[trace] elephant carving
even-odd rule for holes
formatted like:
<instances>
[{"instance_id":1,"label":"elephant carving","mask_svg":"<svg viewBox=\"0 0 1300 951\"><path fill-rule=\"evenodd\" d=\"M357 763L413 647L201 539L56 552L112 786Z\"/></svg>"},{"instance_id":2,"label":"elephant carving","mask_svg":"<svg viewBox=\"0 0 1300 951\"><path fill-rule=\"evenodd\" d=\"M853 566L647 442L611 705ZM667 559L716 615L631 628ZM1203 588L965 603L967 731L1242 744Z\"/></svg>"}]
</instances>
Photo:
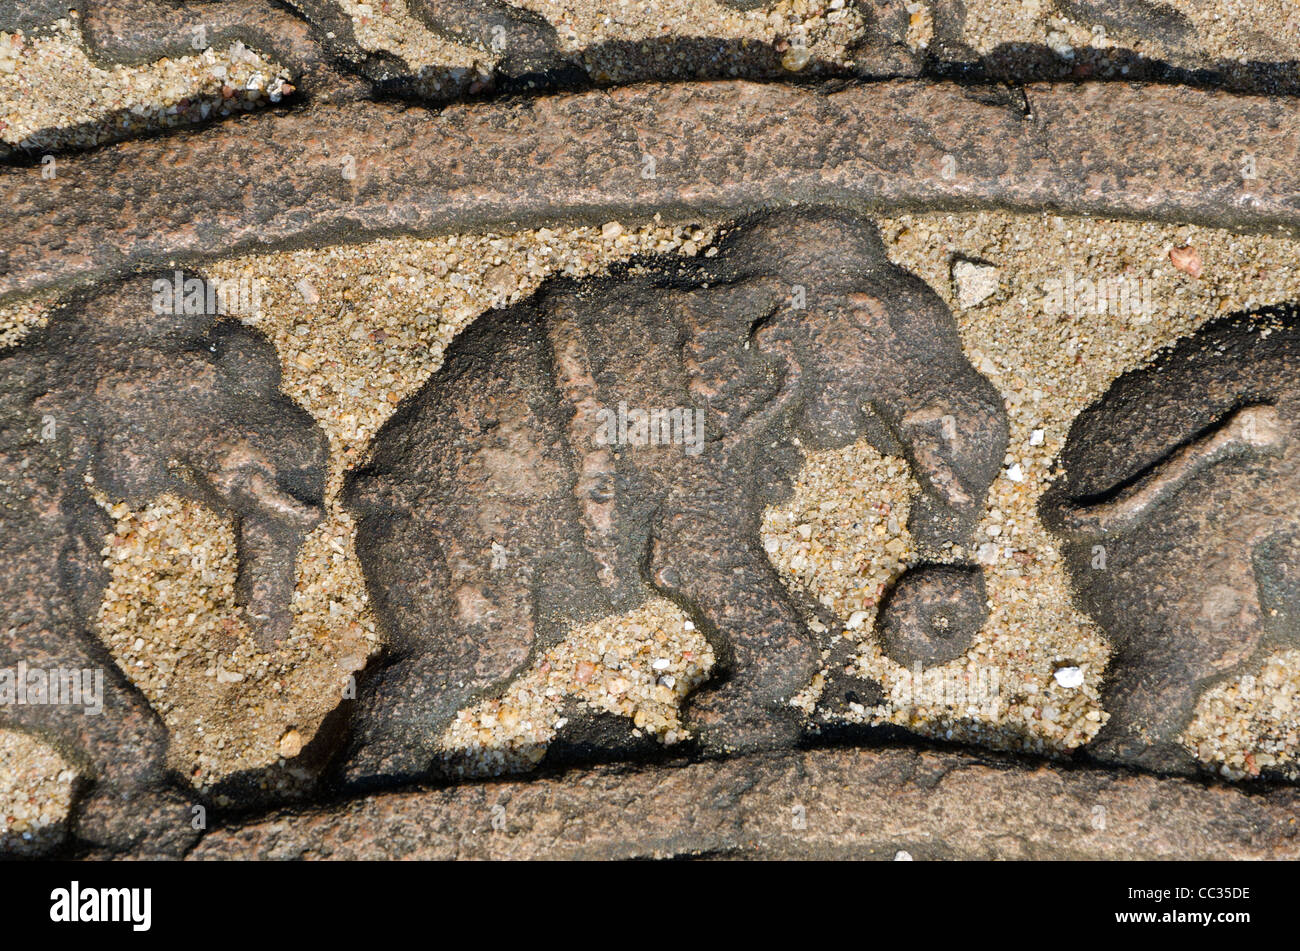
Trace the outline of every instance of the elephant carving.
<instances>
[{"instance_id":1,"label":"elephant carving","mask_svg":"<svg viewBox=\"0 0 1300 951\"><path fill-rule=\"evenodd\" d=\"M805 449L840 447L865 436L878 450L907 458L922 488L908 524L924 559L905 576L909 594L892 601L910 617L890 620L911 653L930 648L944 656L968 643L984 617L982 574L939 565L969 542L1006 448L1007 427L1000 395L965 359L951 312L926 283L891 263L873 225L841 211L795 210L757 216L735 225L710 255L691 260L642 261L620 273L582 281L556 280L520 305L484 314L452 343L441 368L383 426L370 459L347 478L345 503L358 519L357 547L387 639L386 652L362 677L342 769L344 782L366 784L419 777L431 769L440 732L460 708L505 684L572 624L630 610L654 592L680 603L714 646L722 676L688 699L687 719L705 753L755 749L797 741L801 728L789 701L821 667L821 647L803 619L810 608L781 584L758 539L761 511L787 494Z\"/></svg>"},{"instance_id":2,"label":"elephant carving","mask_svg":"<svg viewBox=\"0 0 1300 951\"><path fill-rule=\"evenodd\" d=\"M1063 475L1041 501L1045 523L1060 537L1078 602L1103 628L1115 648L1103 695L1110 718L1090 747L1097 758L1168 772L1194 772L1197 763L1178 740L1190 722L1199 695L1219 682L1257 670L1269 652L1300 645L1300 317L1293 308L1220 319L1165 351L1151 366L1125 374L1073 424L1062 453Z\"/></svg>"},{"instance_id":3,"label":"elephant carving","mask_svg":"<svg viewBox=\"0 0 1300 951\"><path fill-rule=\"evenodd\" d=\"M140 275L61 302L45 326L0 355L0 593L5 619L0 635L0 672L97 671L102 680L102 709L97 714L76 703L22 703L10 694L0 706L0 727L40 735L77 766L90 787L77 806L73 830L82 847L110 852L175 854L192 837L190 801L165 768L166 732L162 722L91 629L108 579L100 554L112 523L94 500L88 482L111 499L138 506L167 491L198 500L235 521L239 562L237 596L261 645L270 645L288 634L295 561L300 543L322 516L326 438L308 414L279 392L279 362L271 344L251 329L211 313L156 312L155 281L173 281L169 273ZM181 273L180 282L203 287L203 278Z\"/></svg>"}]
</instances>

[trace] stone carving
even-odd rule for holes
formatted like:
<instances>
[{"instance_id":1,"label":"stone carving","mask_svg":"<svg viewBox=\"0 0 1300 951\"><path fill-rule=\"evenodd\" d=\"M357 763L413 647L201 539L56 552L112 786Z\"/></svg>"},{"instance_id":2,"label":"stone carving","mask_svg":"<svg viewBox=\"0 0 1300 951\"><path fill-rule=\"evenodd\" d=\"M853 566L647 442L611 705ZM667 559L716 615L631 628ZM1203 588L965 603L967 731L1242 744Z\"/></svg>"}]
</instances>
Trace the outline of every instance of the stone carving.
<instances>
[{"instance_id":1,"label":"stone carving","mask_svg":"<svg viewBox=\"0 0 1300 951\"><path fill-rule=\"evenodd\" d=\"M308 1L293 5L305 8L306 19L269 0L83 0L77 3L88 52L105 69L119 63L140 64L195 54L207 47L220 49L237 40L269 56L292 71L295 86L314 97L344 99L366 94L371 84L408 72L404 64L391 55L363 49L355 38L351 18L330 3Z\"/></svg>"},{"instance_id":2,"label":"stone carving","mask_svg":"<svg viewBox=\"0 0 1300 951\"><path fill-rule=\"evenodd\" d=\"M343 774L350 781L392 781L428 771L440 732L457 710L506 682L573 623L632 609L652 590L681 603L715 646L722 682L691 697L688 717L706 751L743 750L792 743L801 729L787 701L817 673L821 653L795 597L783 587L757 539L760 510L786 493L804 448L831 448L866 436L879 451L907 457L923 489L908 524L926 561L938 562L948 544L967 545L1005 451L1007 430L1001 398L963 355L951 313L927 284L889 262L874 226L839 211L790 211L750 220L734 229L711 256L683 262L650 262L627 273L579 282L555 282L524 304L482 316L451 345L442 368L384 425L369 463L350 475L344 498L358 519L358 552L388 638L387 653L363 677ZM946 653L968 641L984 616L982 575L922 563L904 581L910 590L894 602L916 617L884 619L908 630L913 651L930 640Z\"/></svg>"},{"instance_id":3,"label":"stone carving","mask_svg":"<svg viewBox=\"0 0 1300 951\"><path fill-rule=\"evenodd\" d=\"M572 82L586 76L563 56L554 27L541 16L523 8L496 0L410 0L410 13L435 32L455 41L470 44L500 55L497 72L506 82L532 79L541 85L547 72L560 71Z\"/></svg>"},{"instance_id":4,"label":"stone carving","mask_svg":"<svg viewBox=\"0 0 1300 951\"><path fill-rule=\"evenodd\" d=\"M90 483L110 499L140 505L166 491L198 500L235 519L240 563L236 592L260 643L270 645L288 633L296 553L305 534L320 521L326 440L310 416L279 393L279 362L270 342L236 322L205 315L155 314L152 275L146 273L61 303L44 328L0 356L0 598L5 622L0 633L0 679L24 670L49 679L55 671L102 676L102 712L95 714L88 703L52 703L0 692L0 728L33 732L51 743L79 768L91 787L78 808L75 834L94 849L175 852L193 834L189 802L165 769L166 731L161 721L91 631L108 578L100 555L112 523L93 498Z\"/></svg>"},{"instance_id":5,"label":"stone carving","mask_svg":"<svg viewBox=\"0 0 1300 951\"><path fill-rule=\"evenodd\" d=\"M1090 748L1097 757L1167 771L1192 771L1196 763L1178 741L1202 692L1218 682L1256 670L1267 653L1282 647L1300 647L1300 324L1294 309L1218 320L1164 352L1152 366L1123 375L1100 401L1077 418L1062 454L1063 475L1041 503L1045 521L1061 538L1079 602L1102 625L1115 647L1104 702L1111 717Z\"/></svg>"}]
</instances>

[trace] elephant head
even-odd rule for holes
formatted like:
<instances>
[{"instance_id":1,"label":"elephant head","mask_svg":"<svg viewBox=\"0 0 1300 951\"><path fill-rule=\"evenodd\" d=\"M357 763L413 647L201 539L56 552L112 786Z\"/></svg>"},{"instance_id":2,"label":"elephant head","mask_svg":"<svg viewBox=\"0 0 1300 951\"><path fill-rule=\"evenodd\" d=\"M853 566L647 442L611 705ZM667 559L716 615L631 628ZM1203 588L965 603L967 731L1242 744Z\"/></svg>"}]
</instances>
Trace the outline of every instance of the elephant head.
<instances>
[{"instance_id":1,"label":"elephant head","mask_svg":"<svg viewBox=\"0 0 1300 951\"><path fill-rule=\"evenodd\" d=\"M731 259L761 262L762 269L786 287L790 301L756 332L760 348L779 351L798 367L804 396L796 425L803 443L811 448L837 448L865 435L879 452L906 457L923 492L910 527L924 549L965 542L981 511L985 494L1002 463L1009 436L1000 394L966 359L952 314L936 293L922 280L891 262L872 223L845 213L827 210L819 214L777 215L738 235ZM829 257L820 251L830 245L848 252ZM762 244L774 249L764 254L748 246Z\"/></svg>"},{"instance_id":2,"label":"elephant head","mask_svg":"<svg viewBox=\"0 0 1300 951\"><path fill-rule=\"evenodd\" d=\"M785 287L790 303L776 309L754 335L759 348L782 353L799 375L802 398L795 424L803 444L811 448L834 448L864 435L879 452L906 458L922 491L911 510L908 527L919 548L922 563L907 573L885 605L881 623L887 652L898 661L944 662L962 653L984 619L984 588L980 571L936 563L953 561L952 547L970 545L990 486L1003 462L1008 440L1006 413L999 393L966 359L952 314L938 295L920 279L891 262L873 224L841 212L771 215L758 226L740 232L720 259L751 263ZM722 278L745 277L721 264Z\"/></svg>"},{"instance_id":3,"label":"elephant head","mask_svg":"<svg viewBox=\"0 0 1300 951\"><path fill-rule=\"evenodd\" d=\"M167 491L198 500L235 521L239 561L237 596L261 645L270 646L288 633L296 554L304 536L321 520L327 444L313 418L279 391L280 368L273 346L254 331L233 320L219 320L203 278L184 272L133 275L116 286L68 301L32 343L45 370L44 393L33 401L35 411L51 422L66 455L65 471L70 491L82 491L86 477L110 497L138 506ZM200 292L160 296L159 287L172 284Z\"/></svg>"}]
</instances>

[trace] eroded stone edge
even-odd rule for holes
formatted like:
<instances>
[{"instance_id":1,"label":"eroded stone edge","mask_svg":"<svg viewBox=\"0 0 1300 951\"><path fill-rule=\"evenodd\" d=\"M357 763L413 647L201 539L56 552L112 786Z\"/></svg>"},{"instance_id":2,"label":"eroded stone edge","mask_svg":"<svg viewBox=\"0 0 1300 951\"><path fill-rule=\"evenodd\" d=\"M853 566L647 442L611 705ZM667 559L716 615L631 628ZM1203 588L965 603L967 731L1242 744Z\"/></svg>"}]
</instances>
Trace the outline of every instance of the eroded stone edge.
<instances>
[{"instance_id":1,"label":"eroded stone edge","mask_svg":"<svg viewBox=\"0 0 1300 951\"><path fill-rule=\"evenodd\" d=\"M1291 859L1300 855L1296 790L1276 789L1252 796L1234 788L1118 771L1045 765L933 750L839 748L799 751L636 769L601 767L530 779L381 794L302 812L291 811L210 832L188 856L193 859L526 859L615 859L708 856L767 858L894 859L901 850L916 859Z\"/></svg>"},{"instance_id":2,"label":"eroded stone edge","mask_svg":"<svg viewBox=\"0 0 1300 951\"><path fill-rule=\"evenodd\" d=\"M9 196L9 212L0 223L0 297L92 279L164 259L198 260L248 249L561 222L599 223L621 215L716 215L746 208L797 203L839 204L864 210L1005 208L1196 223L1239 230L1300 234L1300 111L1287 99L1237 96L1174 86L1034 85L1011 96L944 83L902 81L834 88L727 82L637 85L602 91L451 106L439 112L396 104L320 103L279 116L251 116L189 134L125 142L66 160L53 180L35 166L0 171L0 191Z\"/></svg>"}]
</instances>

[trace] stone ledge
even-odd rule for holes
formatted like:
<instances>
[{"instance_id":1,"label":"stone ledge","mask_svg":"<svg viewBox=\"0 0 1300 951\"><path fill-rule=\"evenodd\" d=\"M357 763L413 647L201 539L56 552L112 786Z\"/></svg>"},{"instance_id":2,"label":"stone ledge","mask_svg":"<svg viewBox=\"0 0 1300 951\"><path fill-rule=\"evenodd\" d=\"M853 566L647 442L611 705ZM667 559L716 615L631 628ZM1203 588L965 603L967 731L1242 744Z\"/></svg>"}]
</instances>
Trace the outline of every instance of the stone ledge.
<instances>
[{"instance_id":1,"label":"stone ledge","mask_svg":"<svg viewBox=\"0 0 1300 951\"><path fill-rule=\"evenodd\" d=\"M327 807L281 814L209 832L188 855L193 859L614 859L691 857L850 859L893 859L900 850L922 859L1204 859L1294 859L1300 856L1300 792L1283 788L1250 795L1236 788L1123 772L989 759L948 751L889 749L818 749L670 766L591 768L531 779L382 794Z\"/></svg>"},{"instance_id":2,"label":"stone ledge","mask_svg":"<svg viewBox=\"0 0 1300 951\"><path fill-rule=\"evenodd\" d=\"M246 118L186 135L123 143L61 160L56 179L43 179L41 165L0 171L9 212L0 223L0 296L75 283L156 262L319 241L575 221L595 224L622 215L697 215L792 203L828 203L886 210L1004 208L1168 220L1246 230L1300 233L1300 116L1289 99L1238 96L1173 86L1033 85L1013 97L996 89L907 81L839 87L795 87L736 81L646 85L531 99L451 106L439 112L390 104L346 103ZM1240 172L1248 155L1257 177L1244 183ZM655 158L653 177L647 177L646 155Z\"/></svg>"}]
</instances>

